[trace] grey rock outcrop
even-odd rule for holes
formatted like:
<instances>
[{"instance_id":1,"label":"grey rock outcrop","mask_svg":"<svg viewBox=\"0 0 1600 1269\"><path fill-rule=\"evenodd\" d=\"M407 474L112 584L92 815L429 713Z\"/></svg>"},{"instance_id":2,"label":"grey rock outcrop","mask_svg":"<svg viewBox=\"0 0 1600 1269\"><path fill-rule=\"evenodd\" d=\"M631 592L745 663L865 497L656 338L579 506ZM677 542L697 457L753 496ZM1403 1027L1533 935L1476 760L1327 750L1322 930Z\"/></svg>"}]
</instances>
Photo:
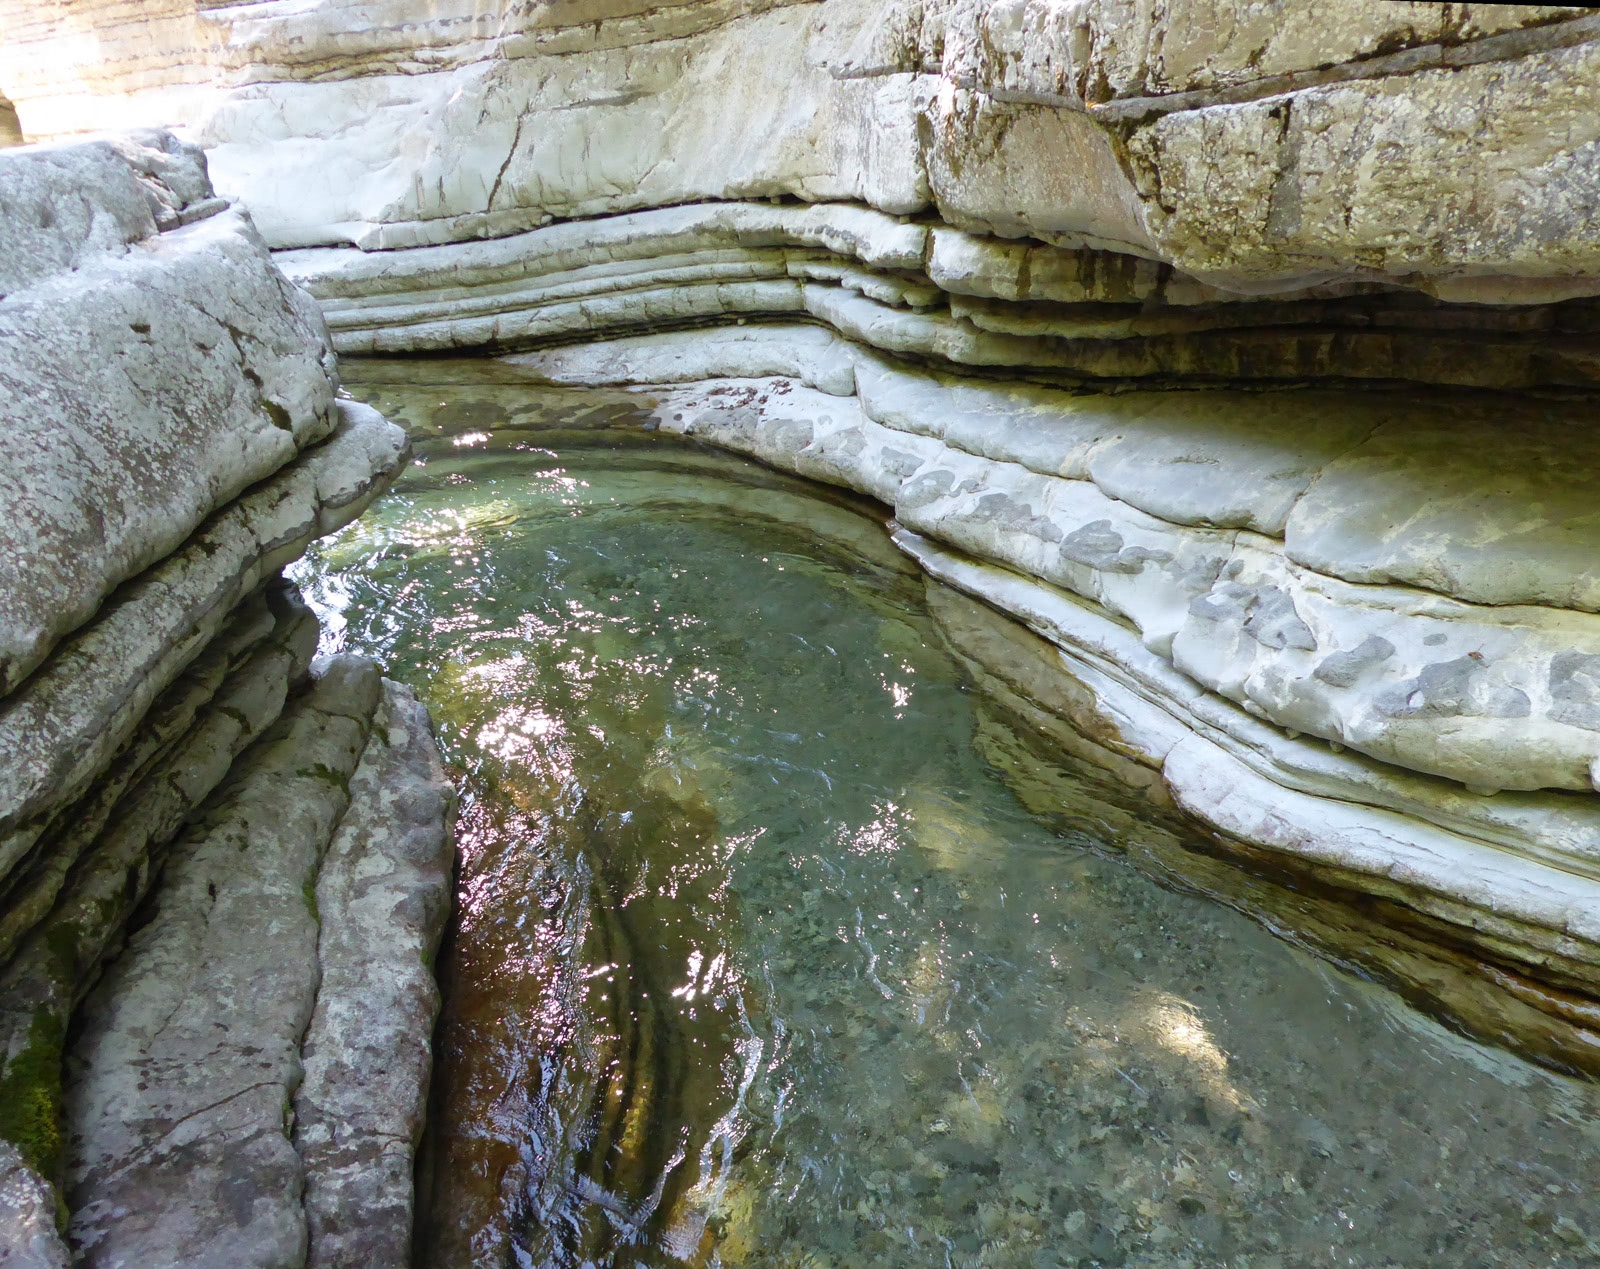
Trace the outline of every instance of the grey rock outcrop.
<instances>
[{"instance_id":1,"label":"grey rock outcrop","mask_svg":"<svg viewBox=\"0 0 1600 1269\"><path fill-rule=\"evenodd\" d=\"M80 1010L81 1037L73 1048L66 1091L73 1243L84 1262L99 1265L220 1262L267 1265L296 1264L305 1242L302 1165L287 1132L286 1109L301 1078L300 1048L318 992L318 920L312 902L320 857L348 803L348 784L360 759L380 688L375 665L354 659L334 663L249 754L200 823L173 846L150 913Z\"/></svg>"},{"instance_id":2,"label":"grey rock outcrop","mask_svg":"<svg viewBox=\"0 0 1600 1269\"><path fill-rule=\"evenodd\" d=\"M317 1003L301 1046L305 1076L294 1097L294 1142L306 1171L307 1265L405 1269L411 1260L415 1152L423 1127L439 992L431 969L450 902L452 859L448 791L425 711L404 687L385 680L366 749L350 784L351 804L330 844L314 889L321 924L316 953L322 975Z\"/></svg>"},{"instance_id":3,"label":"grey rock outcrop","mask_svg":"<svg viewBox=\"0 0 1600 1269\"><path fill-rule=\"evenodd\" d=\"M213 194L202 152L164 132L0 152L0 409L13 460L0 487L0 1045L0 1261L27 1265L208 1263L207 1257L267 1264L305 1263L305 1167L290 1137L304 1035L314 1011L358 1008L366 985L356 962L412 988L393 1043L408 1047L384 1080L347 1069L327 1098L370 1113L350 1134L383 1133L356 1187L390 1184L388 1108L425 1098L433 997L419 948L432 948L449 907L449 795L420 705L385 705L385 753L404 739L407 761L363 782L357 801L362 833L337 855L348 874L403 856L392 905L409 912L412 947L399 968L392 948L358 940L322 992L315 890L320 862L350 802L350 787L385 689L372 662L344 658L311 675L319 624L281 573L313 540L346 524L387 487L409 456L403 431L339 393L335 361L317 305L280 274L246 213ZM395 1218L410 1194L383 1194L383 1219ZM56 1227L69 1217L75 1245L71 1256Z\"/></svg>"},{"instance_id":4,"label":"grey rock outcrop","mask_svg":"<svg viewBox=\"0 0 1600 1269\"><path fill-rule=\"evenodd\" d=\"M304 250L288 267L322 299L343 351L529 347L667 325L802 316L879 350L1086 386L1397 381L1492 389L1596 387L1600 243L1593 229L1597 18L1575 7L1456 6L1444 12L1363 0L1330 19L1308 1L1200 0L1153 9L1117 0L718 1L706 4L424 6L331 0L280 12L173 0L155 11L89 3L73 19L101 37L102 60L87 66L49 7L4 0L0 69L31 134L52 136L129 118L188 124L228 193L245 198L274 248ZM325 177L309 187L300 174L313 153Z\"/></svg>"},{"instance_id":5,"label":"grey rock outcrop","mask_svg":"<svg viewBox=\"0 0 1600 1269\"><path fill-rule=\"evenodd\" d=\"M1257 300L1227 292L1153 261L1096 249L1013 242L836 202L796 206L728 202L659 209L533 229L492 240L366 251L348 247L292 250L278 256L287 273L322 301L336 347L346 353L529 348L675 325L805 319L878 351L1036 379L1072 389L1236 385L1299 386L1312 379L1386 387L1398 381L1466 388L1594 387L1600 378L1593 303L1454 306L1347 278Z\"/></svg>"},{"instance_id":6,"label":"grey rock outcrop","mask_svg":"<svg viewBox=\"0 0 1600 1269\"><path fill-rule=\"evenodd\" d=\"M371 1265L408 1263L413 1149L420 1134L437 994L430 965L450 902L449 796L423 710L365 659L344 656L323 666L314 684L238 763L200 821L172 846L161 884L140 926L82 1007L66 1088L72 1233L80 1264L195 1263Z\"/></svg>"}]
</instances>

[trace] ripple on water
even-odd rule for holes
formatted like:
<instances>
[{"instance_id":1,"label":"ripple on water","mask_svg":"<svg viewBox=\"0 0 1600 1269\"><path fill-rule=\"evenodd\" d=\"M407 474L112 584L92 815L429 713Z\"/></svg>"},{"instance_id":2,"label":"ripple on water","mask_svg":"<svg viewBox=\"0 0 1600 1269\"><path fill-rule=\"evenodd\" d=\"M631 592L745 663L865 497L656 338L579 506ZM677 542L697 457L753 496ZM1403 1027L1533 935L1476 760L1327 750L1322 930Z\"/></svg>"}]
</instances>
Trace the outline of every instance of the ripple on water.
<instances>
[{"instance_id":1,"label":"ripple on water","mask_svg":"<svg viewBox=\"0 0 1600 1269\"><path fill-rule=\"evenodd\" d=\"M601 444L483 423L505 413L455 394L437 418L427 390L377 386L377 403L433 424L418 465L371 514L318 551L299 576L344 645L375 653L426 697L462 787L460 912L439 966L446 997L427 1153L420 1262L430 1266L632 1264L827 1266L1592 1265L1593 1146L1600 1143L1595 1091L1455 1037L1210 902L1158 887L1115 856L1123 842L1083 834L1084 806L1050 819L1026 812L1001 775L1028 781L1031 760L942 648L913 576L869 517L741 461L614 432ZM616 395L564 393L545 408L626 418Z\"/></svg>"}]
</instances>

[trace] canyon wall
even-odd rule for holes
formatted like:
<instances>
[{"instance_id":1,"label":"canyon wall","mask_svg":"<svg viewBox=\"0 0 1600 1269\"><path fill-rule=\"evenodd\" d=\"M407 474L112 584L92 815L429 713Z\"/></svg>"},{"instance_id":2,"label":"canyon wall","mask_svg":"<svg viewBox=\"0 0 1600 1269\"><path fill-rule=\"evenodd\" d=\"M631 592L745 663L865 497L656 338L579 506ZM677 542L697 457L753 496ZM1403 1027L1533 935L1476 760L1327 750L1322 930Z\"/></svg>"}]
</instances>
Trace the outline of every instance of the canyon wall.
<instances>
[{"instance_id":1,"label":"canyon wall","mask_svg":"<svg viewBox=\"0 0 1600 1269\"><path fill-rule=\"evenodd\" d=\"M0 83L28 136L63 135L120 121L181 123L208 154L220 190L248 204L287 274L319 300L340 353L488 352L510 357L530 379L653 386L664 425L875 497L894 510L898 541L935 576L1015 618L1049 646L1054 678L993 630L967 635L1017 709L1070 722L1066 739L1159 807L1187 814L1228 858L1375 911L1392 947L1382 970L1436 996L1434 952L1466 965L1494 1003L1459 1007L1481 1032L1526 1036L1554 1063L1596 1069L1600 951L1600 598L1593 395L1600 369L1600 17L1565 7L1180 0L1161 6L1095 0L707 0L691 4L474 2L1 3Z\"/></svg>"},{"instance_id":2,"label":"canyon wall","mask_svg":"<svg viewBox=\"0 0 1600 1269\"><path fill-rule=\"evenodd\" d=\"M219 188L246 201L272 245L407 246L513 233L545 222L702 201L759 198L857 202L894 215L928 214L957 229L1128 254L1230 290L1262 295L1353 282L1491 302L1551 301L1600 292L1600 259L1592 233L1599 18L1580 8L1353 1L1332 14L1309 0L1178 0L1158 7L1106 0L604 0L268 0L223 6L198 0L5 0L0 5L0 85L32 138L142 123L185 123L208 152Z\"/></svg>"},{"instance_id":3,"label":"canyon wall","mask_svg":"<svg viewBox=\"0 0 1600 1269\"><path fill-rule=\"evenodd\" d=\"M316 659L319 623L281 572L315 539L355 519L404 466L410 448L402 430L342 393L319 310L278 271L248 215L212 192L202 151L161 131L81 144L16 148L0 153L0 420L8 459L0 476L0 1176L0 1260L26 1266L69 1263L57 1223L70 1234L75 1264L128 1265L249 1259L272 1264L308 1263L335 1262L328 1250L381 1212L402 1248L362 1262L405 1264L413 1149L420 1129L436 994L429 962L449 905L450 798L424 711L364 658Z\"/></svg>"}]
</instances>

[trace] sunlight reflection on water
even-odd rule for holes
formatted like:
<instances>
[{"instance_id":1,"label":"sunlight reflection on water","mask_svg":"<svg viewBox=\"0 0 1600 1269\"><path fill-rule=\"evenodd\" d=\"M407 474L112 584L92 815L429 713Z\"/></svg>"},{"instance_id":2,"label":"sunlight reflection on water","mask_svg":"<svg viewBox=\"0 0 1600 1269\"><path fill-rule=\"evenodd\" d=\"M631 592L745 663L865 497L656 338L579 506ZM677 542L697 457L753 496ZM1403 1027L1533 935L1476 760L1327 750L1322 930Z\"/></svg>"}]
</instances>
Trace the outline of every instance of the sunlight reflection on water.
<instances>
[{"instance_id":1,"label":"sunlight reflection on water","mask_svg":"<svg viewBox=\"0 0 1600 1269\"><path fill-rule=\"evenodd\" d=\"M999 725L942 648L913 575L873 525L749 464L655 443L509 445L480 425L421 445L422 462L366 519L323 546L299 575L337 640L373 653L422 691L462 785L460 913L439 967L446 997L428 1155L422 1264L892 1266L1588 1264L1594 1091L1455 1038L1211 904L1155 887L1094 841L1028 814L1000 780Z\"/></svg>"}]
</instances>

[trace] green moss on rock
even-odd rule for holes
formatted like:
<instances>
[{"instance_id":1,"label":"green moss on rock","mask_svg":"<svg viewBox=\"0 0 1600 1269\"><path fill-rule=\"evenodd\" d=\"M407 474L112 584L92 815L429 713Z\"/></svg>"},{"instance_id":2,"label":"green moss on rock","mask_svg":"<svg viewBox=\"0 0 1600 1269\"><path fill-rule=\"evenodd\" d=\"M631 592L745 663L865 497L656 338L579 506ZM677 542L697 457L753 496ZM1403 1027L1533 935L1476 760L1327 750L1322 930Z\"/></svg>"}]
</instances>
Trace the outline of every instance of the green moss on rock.
<instances>
[{"instance_id":1,"label":"green moss on rock","mask_svg":"<svg viewBox=\"0 0 1600 1269\"><path fill-rule=\"evenodd\" d=\"M51 1010L41 1007L34 1012L25 1047L5 1064L0 1076L0 1135L17 1147L26 1163L44 1177L57 1182L63 1165L62 1110L62 1066L64 1046L64 1026Z\"/></svg>"},{"instance_id":2,"label":"green moss on rock","mask_svg":"<svg viewBox=\"0 0 1600 1269\"><path fill-rule=\"evenodd\" d=\"M327 764L319 762L309 767L297 769L296 776L316 779L348 795L349 791L350 776L338 771Z\"/></svg>"}]
</instances>

